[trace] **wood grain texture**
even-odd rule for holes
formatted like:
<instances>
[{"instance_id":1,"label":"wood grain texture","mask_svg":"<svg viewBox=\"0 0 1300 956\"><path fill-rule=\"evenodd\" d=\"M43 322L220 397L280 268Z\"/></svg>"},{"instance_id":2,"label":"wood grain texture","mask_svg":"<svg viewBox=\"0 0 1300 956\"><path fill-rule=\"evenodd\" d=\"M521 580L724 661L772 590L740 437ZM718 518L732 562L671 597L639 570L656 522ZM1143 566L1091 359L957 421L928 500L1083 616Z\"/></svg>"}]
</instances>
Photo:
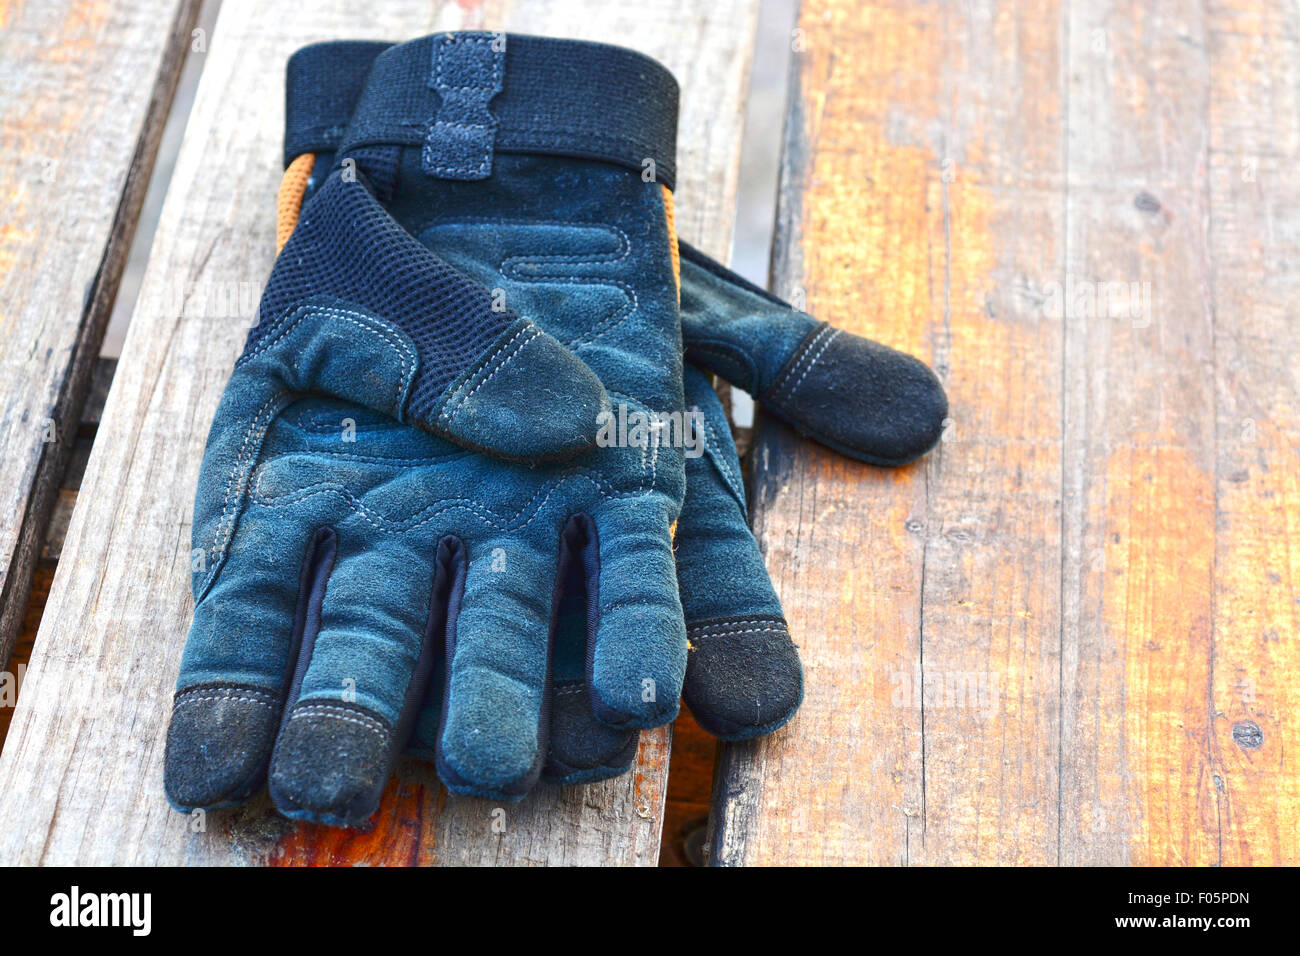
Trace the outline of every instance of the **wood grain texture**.
<instances>
[{"instance_id":1,"label":"wood grain texture","mask_svg":"<svg viewBox=\"0 0 1300 956\"><path fill-rule=\"evenodd\" d=\"M125 261L198 6L198 0L154 0L118 5L101 0L53 0L40 3L0 2L0 191L5 203L0 231L0 515L0 664L7 662L22 619L43 534L72 448L73 436Z\"/></svg>"},{"instance_id":2,"label":"wood grain texture","mask_svg":"<svg viewBox=\"0 0 1300 956\"><path fill-rule=\"evenodd\" d=\"M59 483L55 505L46 526L20 628L7 665L0 674L0 749L4 744L17 700L23 686L26 671L67 531L116 365L116 359L99 358L96 364L75 437L75 444Z\"/></svg>"},{"instance_id":3,"label":"wood grain texture","mask_svg":"<svg viewBox=\"0 0 1300 956\"><path fill-rule=\"evenodd\" d=\"M1209 80L1202 4L1187 2L1157 6L1086 4L1069 6L1067 108L1066 276L1080 292L1066 312L1064 523L1069 561L1063 568L1068 610L1062 620L1061 855L1066 863L1191 865L1214 862L1212 756L1208 730L1214 547L1214 440L1213 313L1209 290L1206 105ZM1111 283L1139 294L1139 307L1126 314L1099 294Z\"/></svg>"},{"instance_id":4,"label":"wood grain texture","mask_svg":"<svg viewBox=\"0 0 1300 956\"><path fill-rule=\"evenodd\" d=\"M300 44L338 37L408 38L439 29L474 27L596 38L635 46L667 62L683 86L677 225L683 237L719 253L729 246L743 100L755 17L754 0L733 0L701 9L684 2L649 9L638 3L559 2L434 5L410 0L374 5L338 2L267 5L249 0L226 0L222 7L147 271L0 766L0 862L89 863L653 864L658 856L670 738L667 730L645 734L634 774L601 785L564 790L543 787L520 805L448 798L427 769L405 763L387 791L373 831L348 834L284 821L264 801L240 810L208 813L203 832L167 806L162 794L161 765L170 698L191 613L188 562L192 498L205 434L272 263L284 60Z\"/></svg>"},{"instance_id":5,"label":"wood grain texture","mask_svg":"<svg viewBox=\"0 0 1300 956\"><path fill-rule=\"evenodd\" d=\"M845 463L765 420L756 441L754 521L807 666L807 698L793 724L766 742L723 747L715 790L710 851L716 863L1117 864L1296 863L1300 858L1300 771L1294 755L1297 651L1297 330L1289 317L1300 195L1287 171L1300 142L1295 110L1297 13L1250 0L1208 3L926 4L805 0L773 268L779 291L806 294L812 312L931 360L947 385L953 420L939 448L923 463L893 473Z\"/></svg>"},{"instance_id":6,"label":"wood grain texture","mask_svg":"<svg viewBox=\"0 0 1300 956\"><path fill-rule=\"evenodd\" d=\"M1300 756L1300 539L1300 422L1296 414L1300 369L1295 310L1300 297L1300 279L1289 264L1300 260L1300 183L1294 174L1300 159L1300 11L1294 6L1216 1L1208 6L1205 55L1210 65L1208 159L1210 290L1214 321L1215 431L1214 459L1215 533L1212 647L1207 731L1212 757L1206 820L1214 859L1225 865L1300 864Z\"/></svg>"}]
</instances>

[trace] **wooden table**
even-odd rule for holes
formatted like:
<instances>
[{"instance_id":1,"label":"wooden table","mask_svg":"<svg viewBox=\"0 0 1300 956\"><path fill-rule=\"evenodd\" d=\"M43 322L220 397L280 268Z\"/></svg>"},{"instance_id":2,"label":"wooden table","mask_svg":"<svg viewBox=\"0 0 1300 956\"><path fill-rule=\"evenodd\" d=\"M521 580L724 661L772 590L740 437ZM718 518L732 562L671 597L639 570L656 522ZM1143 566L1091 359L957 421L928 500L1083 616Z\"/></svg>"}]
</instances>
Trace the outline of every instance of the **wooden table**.
<instances>
[{"instance_id":1,"label":"wooden table","mask_svg":"<svg viewBox=\"0 0 1300 956\"><path fill-rule=\"evenodd\" d=\"M767 741L721 748L713 795L710 854L715 863L1293 864L1299 862L1300 489L1295 408L1300 361L1293 315L1300 255L1300 10L1260 1L1143 4L804 0L797 31L774 263L774 287L826 319L926 357L943 375L953 409L942 445L924 461L896 472L855 465L761 420L751 461L754 522L805 662L808 696L793 724ZM315 2L294 12L249 0L226 0L207 50L200 90L0 763L0 863L655 863L661 840L670 733L646 734L634 775L592 787L539 790L495 827L492 803L448 797L427 769L407 764L387 791L376 826L363 834L288 823L261 803L210 816L199 833L161 797L161 747L188 616L189 517L200 449L246 325L189 307L197 293L223 283L261 285L271 266L283 59L303 42L342 36L397 38L462 26L572 35L632 44L666 61L684 85L679 229L717 255L729 248L741 121L758 0L660 4L509 0L459 4ZM197 5L185 0L142 0L133 12L82 0L7 9L0 45L7 223L0 237L0 357L5 365L0 495L19 521L0 533L0 651L12 644L69 443L44 439L78 419L95 353Z\"/></svg>"}]
</instances>

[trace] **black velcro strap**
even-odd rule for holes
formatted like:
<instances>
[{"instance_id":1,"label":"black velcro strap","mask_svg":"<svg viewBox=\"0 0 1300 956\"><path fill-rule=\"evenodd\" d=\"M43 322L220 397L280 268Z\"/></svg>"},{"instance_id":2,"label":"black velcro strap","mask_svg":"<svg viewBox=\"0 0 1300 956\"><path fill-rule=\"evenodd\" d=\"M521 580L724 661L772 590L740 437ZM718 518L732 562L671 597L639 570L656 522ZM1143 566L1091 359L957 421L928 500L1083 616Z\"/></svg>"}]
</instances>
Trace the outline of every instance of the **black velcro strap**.
<instances>
[{"instance_id":1,"label":"black velcro strap","mask_svg":"<svg viewBox=\"0 0 1300 956\"><path fill-rule=\"evenodd\" d=\"M479 169L485 151L573 156L615 163L640 172L653 164L655 179L673 188L679 87L669 71L652 59L629 49L582 41L502 34L464 32L429 36L389 48L376 57L360 95L354 120L335 149L343 153L366 145L393 144L421 147L426 171ZM499 93L490 93L497 82L500 57L505 67ZM290 123L295 126L301 109L290 103ZM463 124L455 138L440 135L456 124ZM484 119L484 104L496 128Z\"/></svg>"}]
</instances>

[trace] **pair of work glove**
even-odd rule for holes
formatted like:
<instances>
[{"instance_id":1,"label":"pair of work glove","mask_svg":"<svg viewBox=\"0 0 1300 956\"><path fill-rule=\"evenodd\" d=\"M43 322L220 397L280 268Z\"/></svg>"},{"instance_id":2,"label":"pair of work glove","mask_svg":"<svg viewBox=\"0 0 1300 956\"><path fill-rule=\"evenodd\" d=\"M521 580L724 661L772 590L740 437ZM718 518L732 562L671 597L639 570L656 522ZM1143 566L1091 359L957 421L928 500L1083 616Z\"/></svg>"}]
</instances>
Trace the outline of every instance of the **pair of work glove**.
<instances>
[{"instance_id":1,"label":"pair of work glove","mask_svg":"<svg viewBox=\"0 0 1300 956\"><path fill-rule=\"evenodd\" d=\"M703 728L726 740L763 736L788 722L803 696L799 660L747 518L740 466L724 412L703 368L756 395L767 412L844 454L873 464L902 465L937 442L948 405L938 381L921 362L800 313L676 240L672 221L678 86L663 66L631 50L577 41L485 33L445 33L398 45L343 41L304 48L290 60L279 255L209 434L196 497L193 531L194 618L182 661L164 761L167 797L180 810L238 805L265 786L285 816L351 826L371 816L400 752L431 757L450 791L504 800L519 799L541 779L577 784L620 774L632 766L640 730L672 721L683 696Z\"/></svg>"}]
</instances>

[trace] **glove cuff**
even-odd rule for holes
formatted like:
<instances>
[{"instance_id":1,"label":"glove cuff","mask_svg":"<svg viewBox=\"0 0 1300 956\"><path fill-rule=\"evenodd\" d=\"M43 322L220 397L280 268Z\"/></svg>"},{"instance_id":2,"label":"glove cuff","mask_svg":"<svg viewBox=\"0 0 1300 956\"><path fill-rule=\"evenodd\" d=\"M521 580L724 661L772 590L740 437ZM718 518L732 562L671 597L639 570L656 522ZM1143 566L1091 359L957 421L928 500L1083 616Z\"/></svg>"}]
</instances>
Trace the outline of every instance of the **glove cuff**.
<instances>
[{"instance_id":1,"label":"glove cuff","mask_svg":"<svg viewBox=\"0 0 1300 956\"><path fill-rule=\"evenodd\" d=\"M654 179L673 188L679 88L671 73L657 61L629 49L584 41L482 32L457 32L433 35L384 49L373 42L323 43L295 52L288 65L285 162L305 152L344 152L375 145L420 146L424 171L440 178L470 180L490 177L494 153L522 153L582 157L613 163L642 173L652 160Z\"/></svg>"},{"instance_id":2,"label":"glove cuff","mask_svg":"<svg viewBox=\"0 0 1300 956\"><path fill-rule=\"evenodd\" d=\"M288 61L286 69L286 96L284 162L286 169L299 157L308 154L335 153L340 146L375 59L394 45L390 42L337 40L312 44L296 51Z\"/></svg>"}]
</instances>

